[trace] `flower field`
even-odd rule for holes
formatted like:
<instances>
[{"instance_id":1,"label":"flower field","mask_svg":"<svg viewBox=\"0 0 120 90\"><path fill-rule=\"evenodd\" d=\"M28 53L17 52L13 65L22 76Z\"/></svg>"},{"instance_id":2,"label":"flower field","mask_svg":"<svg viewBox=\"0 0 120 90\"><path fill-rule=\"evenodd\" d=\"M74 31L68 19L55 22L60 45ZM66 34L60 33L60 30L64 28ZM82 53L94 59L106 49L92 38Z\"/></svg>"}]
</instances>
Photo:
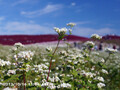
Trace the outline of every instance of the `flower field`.
<instances>
[{"instance_id":1,"label":"flower field","mask_svg":"<svg viewBox=\"0 0 120 90\"><path fill-rule=\"evenodd\" d=\"M112 49L108 48L102 51L98 51L92 50L96 42L88 41L84 43L82 49L74 48L70 48L69 43L67 43L67 47L59 47L59 42L63 39L67 32L67 28L54 28L55 30L58 34L58 42L55 47L49 47L29 46L25 46L20 43L17 43L13 46L0 46L0 90L30 90L119 90L120 88L120 55L119 51ZM70 26L69 32L71 35L72 28L75 24L69 23L68 26ZM97 38L95 34L91 36L95 39L99 39L102 37L97 36Z\"/></svg>"}]
</instances>

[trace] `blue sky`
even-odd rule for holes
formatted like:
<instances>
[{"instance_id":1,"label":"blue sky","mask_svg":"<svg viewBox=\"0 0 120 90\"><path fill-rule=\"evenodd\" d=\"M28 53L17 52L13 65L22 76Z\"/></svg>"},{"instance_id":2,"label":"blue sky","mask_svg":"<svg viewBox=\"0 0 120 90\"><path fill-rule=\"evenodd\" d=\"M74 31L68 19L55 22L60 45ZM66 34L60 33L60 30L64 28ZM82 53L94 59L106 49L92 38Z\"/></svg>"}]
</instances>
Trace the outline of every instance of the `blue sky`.
<instances>
[{"instance_id":1,"label":"blue sky","mask_svg":"<svg viewBox=\"0 0 120 90\"><path fill-rule=\"evenodd\" d=\"M115 34L120 35L120 0L0 0L0 35L26 34L32 34L36 35L43 34L55 34L55 32L53 29L53 27L57 27L61 28L66 26L66 23L73 22L77 24L73 29L73 33L74 35L90 37L91 34L96 33L102 35L111 34Z\"/></svg>"}]
</instances>

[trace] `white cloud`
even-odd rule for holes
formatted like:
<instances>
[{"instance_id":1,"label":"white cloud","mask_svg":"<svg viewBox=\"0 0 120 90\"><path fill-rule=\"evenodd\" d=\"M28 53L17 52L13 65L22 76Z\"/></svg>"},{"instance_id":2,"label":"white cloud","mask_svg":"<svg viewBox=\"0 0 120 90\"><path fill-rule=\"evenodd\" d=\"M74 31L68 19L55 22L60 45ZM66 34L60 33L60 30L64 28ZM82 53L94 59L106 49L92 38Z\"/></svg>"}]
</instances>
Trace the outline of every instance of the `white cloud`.
<instances>
[{"instance_id":1,"label":"white cloud","mask_svg":"<svg viewBox=\"0 0 120 90\"><path fill-rule=\"evenodd\" d=\"M87 36L85 37L91 36L91 35L96 33L97 34L101 35L112 34L114 33L114 29L109 28L105 28L95 29L91 28L79 27L75 27L73 30L73 34L81 36Z\"/></svg>"},{"instance_id":2,"label":"white cloud","mask_svg":"<svg viewBox=\"0 0 120 90\"><path fill-rule=\"evenodd\" d=\"M37 24L34 22L35 23L27 22L8 22L6 23L5 23L1 25L0 26L0 34L2 35L17 34L55 34L55 31L54 31L52 26L45 25L41 25ZM111 34L115 34L117 32L113 29L109 28L103 28L97 29L82 27L76 26L75 28L74 26L73 33L74 35L83 36L84 36L88 37L95 33L101 35Z\"/></svg>"},{"instance_id":3,"label":"white cloud","mask_svg":"<svg viewBox=\"0 0 120 90\"><path fill-rule=\"evenodd\" d=\"M74 22L78 25L87 24L92 23L89 21L80 21L78 22Z\"/></svg>"},{"instance_id":4,"label":"white cloud","mask_svg":"<svg viewBox=\"0 0 120 90\"><path fill-rule=\"evenodd\" d=\"M48 27L33 23L19 22L9 22L5 24L6 25L1 26L0 30L0 34L4 35L9 34L50 34L54 33L54 32L53 28Z\"/></svg>"},{"instance_id":5,"label":"white cloud","mask_svg":"<svg viewBox=\"0 0 120 90\"><path fill-rule=\"evenodd\" d=\"M72 1L71 6L75 6L76 4L77 3L73 2Z\"/></svg>"},{"instance_id":6,"label":"white cloud","mask_svg":"<svg viewBox=\"0 0 120 90\"><path fill-rule=\"evenodd\" d=\"M0 21L5 20L5 17L1 16L3 17L0 17Z\"/></svg>"},{"instance_id":7,"label":"white cloud","mask_svg":"<svg viewBox=\"0 0 120 90\"><path fill-rule=\"evenodd\" d=\"M21 14L26 16L29 17L34 17L46 14L56 11L62 8L62 5L61 4L49 5L51 4L48 5L44 8L39 10L27 12L23 11L22 10Z\"/></svg>"}]
</instances>

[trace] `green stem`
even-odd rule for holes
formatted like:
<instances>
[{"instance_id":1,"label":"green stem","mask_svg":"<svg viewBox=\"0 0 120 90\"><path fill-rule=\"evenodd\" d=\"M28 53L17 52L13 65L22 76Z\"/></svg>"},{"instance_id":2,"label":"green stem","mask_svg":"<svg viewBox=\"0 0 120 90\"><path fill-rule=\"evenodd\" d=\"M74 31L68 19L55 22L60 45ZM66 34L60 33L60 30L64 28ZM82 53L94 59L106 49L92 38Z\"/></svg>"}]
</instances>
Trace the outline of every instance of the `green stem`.
<instances>
[{"instance_id":1,"label":"green stem","mask_svg":"<svg viewBox=\"0 0 120 90\"><path fill-rule=\"evenodd\" d=\"M51 68L52 62L53 57L57 49L60 42L60 41L59 39L56 47L54 51L50 60L49 73L48 71L47 82L48 82L50 72Z\"/></svg>"}]
</instances>

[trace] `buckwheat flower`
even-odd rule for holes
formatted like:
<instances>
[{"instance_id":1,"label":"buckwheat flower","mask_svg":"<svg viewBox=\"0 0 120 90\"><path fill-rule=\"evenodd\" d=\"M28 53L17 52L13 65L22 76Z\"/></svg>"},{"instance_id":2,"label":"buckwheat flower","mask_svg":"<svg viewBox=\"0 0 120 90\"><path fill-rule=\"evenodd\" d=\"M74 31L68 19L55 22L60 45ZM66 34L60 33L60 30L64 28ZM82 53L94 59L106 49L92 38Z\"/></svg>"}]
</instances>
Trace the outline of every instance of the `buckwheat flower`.
<instances>
[{"instance_id":1,"label":"buckwheat flower","mask_svg":"<svg viewBox=\"0 0 120 90\"><path fill-rule=\"evenodd\" d=\"M105 84L103 83L99 83L97 84L98 88L106 87L105 86Z\"/></svg>"},{"instance_id":2,"label":"buckwheat flower","mask_svg":"<svg viewBox=\"0 0 120 90\"><path fill-rule=\"evenodd\" d=\"M60 33L60 29L56 27L54 27L54 30L58 33Z\"/></svg>"},{"instance_id":3,"label":"buckwheat flower","mask_svg":"<svg viewBox=\"0 0 120 90\"><path fill-rule=\"evenodd\" d=\"M99 77L99 76L94 79L97 80L104 82L104 78L103 77Z\"/></svg>"},{"instance_id":4,"label":"buckwheat flower","mask_svg":"<svg viewBox=\"0 0 120 90\"><path fill-rule=\"evenodd\" d=\"M117 49L107 48L104 50L110 54L116 53L117 51Z\"/></svg>"},{"instance_id":5,"label":"buckwheat flower","mask_svg":"<svg viewBox=\"0 0 120 90\"><path fill-rule=\"evenodd\" d=\"M56 70L59 70L59 67L56 67Z\"/></svg>"},{"instance_id":6,"label":"buckwheat flower","mask_svg":"<svg viewBox=\"0 0 120 90\"><path fill-rule=\"evenodd\" d=\"M49 65L48 61L47 63L44 64Z\"/></svg>"},{"instance_id":7,"label":"buckwheat flower","mask_svg":"<svg viewBox=\"0 0 120 90\"><path fill-rule=\"evenodd\" d=\"M11 65L10 61L5 61L1 59L0 60L0 66Z\"/></svg>"},{"instance_id":8,"label":"buckwheat flower","mask_svg":"<svg viewBox=\"0 0 120 90\"><path fill-rule=\"evenodd\" d=\"M2 90L17 90L17 88L13 88L7 87Z\"/></svg>"},{"instance_id":9,"label":"buckwheat flower","mask_svg":"<svg viewBox=\"0 0 120 90\"><path fill-rule=\"evenodd\" d=\"M48 47L47 46L46 51L51 52L52 52L52 48L50 47Z\"/></svg>"},{"instance_id":10,"label":"buckwheat flower","mask_svg":"<svg viewBox=\"0 0 120 90\"><path fill-rule=\"evenodd\" d=\"M91 53L98 56L100 54L97 52L93 52Z\"/></svg>"},{"instance_id":11,"label":"buckwheat flower","mask_svg":"<svg viewBox=\"0 0 120 90\"><path fill-rule=\"evenodd\" d=\"M73 27L77 24L74 23L68 23L67 26Z\"/></svg>"},{"instance_id":12,"label":"buckwheat flower","mask_svg":"<svg viewBox=\"0 0 120 90\"><path fill-rule=\"evenodd\" d=\"M8 74L10 76L12 74L16 74L16 70L8 70L7 76Z\"/></svg>"},{"instance_id":13,"label":"buckwheat flower","mask_svg":"<svg viewBox=\"0 0 120 90\"><path fill-rule=\"evenodd\" d=\"M26 67L26 72L28 72L31 68L31 66L27 64Z\"/></svg>"},{"instance_id":14,"label":"buckwheat flower","mask_svg":"<svg viewBox=\"0 0 120 90\"><path fill-rule=\"evenodd\" d=\"M95 70L95 66L94 65L91 69L92 71Z\"/></svg>"},{"instance_id":15,"label":"buckwheat flower","mask_svg":"<svg viewBox=\"0 0 120 90\"><path fill-rule=\"evenodd\" d=\"M67 31L67 29L65 28L61 28L60 30L60 34L65 34Z\"/></svg>"},{"instance_id":16,"label":"buckwheat flower","mask_svg":"<svg viewBox=\"0 0 120 90\"><path fill-rule=\"evenodd\" d=\"M60 55L67 56L67 52L65 51L60 51Z\"/></svg>"},{"instance_id":17,"label":"buckwheat flower","mask_svg":"<svg viewBox=\"0 0 120 90\"><path fill-rule=\"evenodd\" d=\"M102 58L101 61L103 63L106 61Z\"/></svg>"},{"instance_id":18,"label":"buckwheat flower","mask_svg":"<svg viewBox=\"0 0 120 90\"><path fill-rule=\"evenodd\" d=\"M99 34L93 34L92 33L91 38L100 40L102 37L102 36L97 35Z\"/></svg>"},{"instance_id":19,"label":"buckwheat flower","mask_svg":"<svg viewBox=\"0 0 120 90\"><path fill-rule=\"evenodd\" d=\"M45 83L42 83L41 87L47 87L49 89L55 89L56 87L53 83L47 82L43 82Z\"/></svg>"},{"instance_id":20,"label":"buckwheat flower","mask_svg":"<svg viewBox=\"0 0 120 90\"><path fill-rule=\"evenodd\" d=\"M91 41L88 41L84 43L84 45L90 48L93 48L95 44L95 43Z\"/></svg>"},{"instance_id":21,"label":"buckwheat flower","mask_svg":"<svg viewBox=\"0 0 120 90\"><path fill-rule=\"evenodd\" d=\"M35 86L39 86L40 84L37 82L34 83Z\"/></svg>"},{"instance_id":22,"label":"buckwheat flower","mask_svg":"<svg viewBox=\"0 0 120 90\"><path fill-rule=\"evenodd\" d=\"M65 35L66 31L67 33L67 28L60 28L62 29L58 28L55 27L54 29L58 34L59 36L64 35Z\"/></svg>"},{"instance_id":23,"label":"buckwheat flower","mask_svg":"<svg viewBox=\"0 0 120 90\"><path fill-rule=\"evenodd\" d=\"M5 61L6 65L11 65L11 62L9 61Z\"/></svg>"},{"instance_id":24,"label":"buckwheat flower","mask_svg":"<svg viewBox=\"0 0 120 90\"><path fill-rule=\"evenodd\" d=\"M55 60L52 60L52 62L55 62Z\"/></svg>"},{"instance_id":25,"label":"buckwheat flower","mask_svg":"<svg viewBox=\"0 0 120 90\"><path fill-rule=\"evenodd\" d=\"M18 56L16 55L14 55L13 58L17 61L18 60Z\"/></svg>"},{"instance_id":26,"label":"buckwheat flower","mask_svg":"<svg viewBox=\"0 0 120 90\"><path fill-rule=\"evenodd\" d=\"M64 88L71 88L71 85L68 83L63 83L59 85L61 86L59 87Z\"/></svg>"},{"instance_id":27,"label":"buckwheat flower","mask_svg":"<svg viewBox=\"0 0 120 90\"><path fill-rule=\"evenodd\" d=\"M6 64L4 60L0 59L0 66L5 66L5 64Z\"/></svg>"},{"instance_id":28,"label":"buckwheat flower","mask_svg":"<svg viewBox=\"0 0 120 90\"><path fill-rule=\"evenodd\" d=\"M17 51L17 47L13 47L12 50L13 52Z\"/></svg>"},{"instance_id":29,"label":"buckwheat flower","mask_svg":"<svg viewBox=\"0 0 120 90\"><path fill-rule=\"evenodd\" d=\"M34 57L34 52L28 51L22 51L18 53L17 57L23 59L28 60L32 60L33 55Z\"/></svg>"},{"instance_id":30,"label":"buckwheat flower","mask_svg":"<svg viewBox=\"0 0 120 90\"><path fill-rule=\"evenodd\" d=\"M48 60L44 58L43 61L47 61Z\"/></svg>"},{"instance_id":31,"label":"buckwheat flower","mask_svg":"<svg viewBox=\"0 0 120 90\"><path fill-rule=\"evenodd\" d=\"M78 62L79 61L75 61L74 64L77 64Z\"/></svg>"},{"instance_id":32,"label":"buckwheat flower","mask_svg":"<svg viewBox=\"0 0 120 90\"><path fill-rule=\"evenodd\" d=\"M15 43L14 46L18 48L19 47L24 47L24 45L22 43L18 42L19 43Z\"/></svg>"},{"instance_id":33,"label":"buckwheat flower","mask_svg":"<svg viewBox=\"0 0 120 90\"><path fill-rule=\"evenodd\" d=\"M101 71L106 74L108 74L108 71L104 69L101 70Z\"/></svg>"},{"instance_id":34,"label":"buckwheat flower","mask_svg":"<svg viewBox=\"0 0 120 90\"><path fill-rule=\"evenodd\" d=\"M66 60L70 63L73 61L71 60Z\"/></svg>"}]
</instances>

